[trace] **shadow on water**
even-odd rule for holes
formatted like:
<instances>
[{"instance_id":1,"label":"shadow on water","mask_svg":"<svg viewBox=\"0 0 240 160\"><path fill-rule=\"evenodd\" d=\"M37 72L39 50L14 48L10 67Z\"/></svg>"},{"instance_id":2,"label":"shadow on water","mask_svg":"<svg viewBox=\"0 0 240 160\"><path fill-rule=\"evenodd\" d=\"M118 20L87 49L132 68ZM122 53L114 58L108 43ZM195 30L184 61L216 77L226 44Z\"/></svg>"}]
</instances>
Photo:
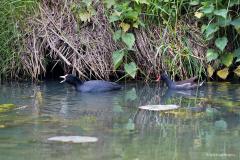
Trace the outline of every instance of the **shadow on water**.
<instances>
[{"instance_id":1,"label":"shadow on water","mask_svg":"<svg viewBox=\"0 0 240 160\"><path fill-rule=\"evenodd\" d=\"M8 159L48 159L52 160L57 159L93 159L137 159L141 160L150 159L202 159L239 159L240 147L240 127L239 123L240 119L240 85L224 83L209 83L198 90L186 91L178 91L168 90L155 84L149 85L140 83L136 84L128 84L120 91L101 93L79 93L69 86L60 84L54 81L49 81L38 86L27 84L9 84L1 85L0 97L0 103L12 103L16 104L18 109L2 113L0 113L0 150L1 158ZM77 135L94 136L99 138L98 143L88 144L54 143L47 141L47 138L61 135ZM176 104L182 107L177 110L165 112L158 112L139 110L138 107L149 104Z\"/></svg>"}]
</instances>

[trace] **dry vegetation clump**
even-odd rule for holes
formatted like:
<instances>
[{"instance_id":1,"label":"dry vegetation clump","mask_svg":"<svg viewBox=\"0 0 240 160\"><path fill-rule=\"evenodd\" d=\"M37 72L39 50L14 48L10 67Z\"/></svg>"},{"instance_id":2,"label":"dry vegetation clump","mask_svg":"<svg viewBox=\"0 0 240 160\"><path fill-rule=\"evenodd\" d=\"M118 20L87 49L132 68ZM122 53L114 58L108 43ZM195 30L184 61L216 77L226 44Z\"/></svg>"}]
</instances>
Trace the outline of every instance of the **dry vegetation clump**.
<instances>
[{"instance_id":1,"label":"dry vegetation clump","mask_svg":"<svg viewBox=\"0 0 240 160\"><path fill-rule=\"evenodd\" d=\"M72 11L71 6L76 1L72 0L52 0L46 1L42 0L39 4L36 14L29 18L27 27L22 29L25 34L24 41L25 49L20 54L21 61L25 75L30 75L33 79L37 79L41 75L46 73L46 67L50 61L61 65L65 73L76 73L84 79L89 79L93 78L100 79L108 79L113 76L118 77L113 68L112 61L112 52L122 48L123 44L113 41L113 31L116 26L111 25L106 16L104 6L101 1L93 3L96 13L88 21L84 22L80 21ZM152 78L159 74L161 70L172 70L174 75L179 75L180 78L194 75L199 73L203 69L205 48L204 44L196 27L186 24L185 21L180 21L179 26L174 30L169 30L168 27L154 25L143 28L134 29L133 32L136 38L134 49L129 55L136 63L140 70L138 77L144 74L144 79Z\"/></svg>"}]
</instances>

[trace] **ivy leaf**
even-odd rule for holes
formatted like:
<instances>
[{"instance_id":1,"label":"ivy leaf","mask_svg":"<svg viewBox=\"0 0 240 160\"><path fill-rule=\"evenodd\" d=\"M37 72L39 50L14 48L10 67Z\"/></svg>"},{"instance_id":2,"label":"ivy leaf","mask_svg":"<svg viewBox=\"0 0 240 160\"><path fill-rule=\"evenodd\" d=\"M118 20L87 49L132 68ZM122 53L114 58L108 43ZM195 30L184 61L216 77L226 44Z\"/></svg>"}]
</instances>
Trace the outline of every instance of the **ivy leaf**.
<instances>
[{"instance_id":1,"label":"ivy leaf","mask_svg":"<svg viewBox=\"0 0 240 160\"><path fill-rule=\"evenodd\" d=\"M109 17L109 21L110 23L120 20L120 16L115 15L112 15Z\"/></svg>"},{"instance_id":2,"label":"ivy leaf","mask_svg":"<svg viewBox=\"0 0 240 160\"><path fill-rule=\"evenodd\" d=\"M207 62L209 62L213 60L216 60L217 59L219 55L218 54L215 50L211 49L208 49L207 54Z\"/></svg>"},{"instance_id":3,"label":"ivy leaf","mask_svg":"<svg viewBox=\"0 0 240 160\"><path fill-rule=\"evenodd\" d=\"M234 20L230 23L236 28L239 28L240 26L240 18L238 18Z\"/></svg>"},{"instance_id":4,"label":"ivy leaf","mask_svg":"<svg viewBox=\"0 0 240 160\"><path fill-rule=\"evenodd\" d=\"M127 74L131 76L133 78L135 78L136 74L138 69L135 63L134 62L130 62L132 63L126 64L124 66L125 70Z\"/></svg>"},{"instance_id":5,"label":"ivy leaf","mask_svg":"<svg viewBox=\"0 0 240 160\"><path fill-rule=\"evenodd\" d=\"M212 77L212 76L214 72L214 70L212 66L210 65L209 64L207 68L208 76L208 77Z\"/></svg>"},{"instance_id":6,"label":"ivy leaf","mask_svg":"<svg viewBox=\"0 0 240 160\"><path fill-rule=\"evenodd\" d=\"M106 5L108 9L109 9L116 4L115 0L104 0L104 2Z\"/></svg>"},{"instance_id":7,"label":"ivy leaf","mask_svg":"<svg viewBox=\"0 0 240 160\"><path fill-rule=\"evenodd\" d=\"M133 45L134 45L135 39L134 35L131 33L124 33L126 34L122 34L122 38L123 42L127 45L129 49L132 49Z\"/></svg>"},{"instance_id":8,"label":"ivy leaf","mask_svg":"<svg viewBox=\"0 0 240 160\"><path fill-rule=\"evenodd\" d=\"M130 26L128 23L121 22L119 26L121 27L124 32L127 32L129 30Z\"/></svg>"},{"instance_id":9,"label":"ivy leaf","mask_svg":"<svg viewBox=\"0 0 240 160\"><path fill-rule=\"evenodd\" d=\"M113 51L112 57L115 71L121 64L124 56L124 51L119 50L114 52Z\"/></svg>"},{"instance_id":10,"label":"ivy leaf","mask_svg":"<svg viewBox=\"0 0 240 160\"><path fill-rule=\"evenodd\" d=\"M226 19L227 17L228 10L224 9L218 9L220 10L215 10L214 13L215 15L220 16Z\"/></svg>"},{"instance_id":11,"label":"ivy leaf","mask_svg":"<svg viewBox=\"0 0 240 160\"><path fill-rule=\"evenodd\" d=\"M212 35L219 30L219 26L213 23L214 24L208 24L210 25L206 26L205 31L205 35L208 40L211 39L211 35Z\"/></svg>"},{"instance_id":12,"label":"ivy leaf","mask_svg":"<svg viewBox=\"0 0 240 160\"><path fill-rule=\"evenodd\" d=\"M239 48L235 50L234 53L234 57L238 58L236 60L236 62L239 62L240 60L240 48Z\"/></svg>"},{"instance_id":13,"label":"ivy leaf","mask_svg":"<svg viewBox=\"0 0 240 160\"><path fill-rule=\"evenodd\" d=\"M194 6L199 4L199 0L194 0L189 3L191 4L189 5Z\"/></svg>"},{"instance_id":14,"label":"ivy leaf","mask_svg":"<svg viewBox=\"0 0 240 160\"><path fill-rule=\"evenodd\" d=\"M213 12L214 10L214 6L212 5L207 5L202 7L201 6L201 11L205 14L209 14Z\"/></svg>"},{"instance_id":15,"label":"ivy leaf","mask_svg":"<svg viewBox=\"0 0 240 160\"><path fill-rule=\"evenodd\" d=\"M226 18L218 17L217 20L217 24L222 27L225 27L230 25L231 23L231 18L230 17Z\"/></svg>"},{"instance_id":16,"label":"ivy leaf","mask_svg":"<svg viewBox=\"0 0 240 160\"><path fill-rule=\"evenodd\" d=\"M226 66L228 67L232 64L233 58L233 54L231 53L227 53L229 54L225 54L221 56L222 63Z\"/></svg>"},{"instance_id":17,"label":"ivy leaf","mask_svg":"<svg viewBox=\"0 0 240 160\"><path fill-rule=\"evenodd\" d=\"M228 42L228 41L227 37L223 36L225 37L218 38L215 40L215 44L222 52L226 46Z\"/></svg>"},{"instance_id":18,"label":"ivy leaf","mask_svg":"<svg viewBox=\"0 0 240 160\"><path fill-rule=\"evenodd\" d=\"M122 30L119 30L115 31L113 35L113 39L116 41L120 39L122 35Z\"/></svg>"},{"instance_id":19,"label":"ivy leaf","mask_svg":"<svg viewBox=\"0 0 240 160\"><path fill-rule=\"evenodd\" d=\"M240 64L234 71L235 74L239 77L240 77Z\"/></svg>"},{"instance_id":20,"label":"ivy leaf","mask_svg":"<svg viewBox=\"0 0 240 160\"><path fill-rule=\"evenodd\" d=\"M224 69L218 71L217 74L220 78L225 80L227 77L229 73L228 69L229 70L228 68L224 68Z\"/></svg>"}]
</instances>

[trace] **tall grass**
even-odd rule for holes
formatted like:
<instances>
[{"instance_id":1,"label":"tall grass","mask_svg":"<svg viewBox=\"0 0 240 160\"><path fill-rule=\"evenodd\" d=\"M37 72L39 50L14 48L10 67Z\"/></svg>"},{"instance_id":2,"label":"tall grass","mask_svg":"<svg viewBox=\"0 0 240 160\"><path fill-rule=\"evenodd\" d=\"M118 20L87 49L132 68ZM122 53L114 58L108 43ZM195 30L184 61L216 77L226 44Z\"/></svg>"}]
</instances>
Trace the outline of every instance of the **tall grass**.
<instances>
[{"instance_id":1,"label":"tall grass","mask_svg":"<svg viewBox=\"0 0 240 160\"><path fill-rule=\"evenodd\" d=\"M20 30L20 27L23 27L26 16L30 14L32 10L31 11L32 7L36 2L35 1L25 0L1 0L0 3L0 67L0 79L5 78L10 78L17 77L21 68L21 62L20 64L19 54L21 51L22 46L21 44L21 40L23 36L23 35Z\"/></svg>"}]
</instances>

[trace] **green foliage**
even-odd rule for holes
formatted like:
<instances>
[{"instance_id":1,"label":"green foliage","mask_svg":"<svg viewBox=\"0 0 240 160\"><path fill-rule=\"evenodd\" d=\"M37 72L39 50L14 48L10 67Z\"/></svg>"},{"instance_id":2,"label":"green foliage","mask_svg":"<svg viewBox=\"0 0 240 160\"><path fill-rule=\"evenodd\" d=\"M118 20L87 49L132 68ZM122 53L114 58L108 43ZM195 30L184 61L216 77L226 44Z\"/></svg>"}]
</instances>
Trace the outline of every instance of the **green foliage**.
<instances>
[{"instance_id":1,"label":"green foliage","mask_svg":"<svg viewBox=\"0 0 240 160\"><path fill-rule=\"evenodd\" d=\"M89 22L91 17L95 15L96 12L92 5L92 0L83 0L77 3L72 2L74 3L72 3L71 8L72 11L75 15L78 20L82 22Z\"/></svg>"},{"instance_id":2,"label":"green foliage","mask_svg":"<svg viewBox=\"0 0 240 160\"><path fill-rule=\"evenodd\" d=\"M220 69L224 66L228 67L232 66L237 62L239 62L239 54L238 50L234 51L235 49L239 48L240 40L238 35L240 26L240 21L238 11L234 12L234 7L240 6L240 1L230 1L232 0L225 1L221 1L205 0L200 3L195 5L200 5L198 10L195 14L196 17L201 19L203 23L202 27L202 31L207 41L215 41L214 46L210 47L213 49L209 49L207 53L207 61L216 64ZM228 47L228 43L228 42L232 41L229 44L232 47Z\"/></svg>"},{"instance_id":3,"label":"green foliage","mask_svg":"<svg viewBox=\"0 0 240 160\"><path fill-rule=\"evenodd\" d=\"M33 6L37 3L33 0L17 0L19 1L13 0L1 0L0 3L0 77L10 77L14 76L15 72L20 69L19 56L19 50L20 52L22 46L21 43L21 39L24 35L20 32L20 27L25 27L25 24L26 25L24 21L27 16L25 16L30 14L33 8Z\"/></svg>"}]
</instances>

